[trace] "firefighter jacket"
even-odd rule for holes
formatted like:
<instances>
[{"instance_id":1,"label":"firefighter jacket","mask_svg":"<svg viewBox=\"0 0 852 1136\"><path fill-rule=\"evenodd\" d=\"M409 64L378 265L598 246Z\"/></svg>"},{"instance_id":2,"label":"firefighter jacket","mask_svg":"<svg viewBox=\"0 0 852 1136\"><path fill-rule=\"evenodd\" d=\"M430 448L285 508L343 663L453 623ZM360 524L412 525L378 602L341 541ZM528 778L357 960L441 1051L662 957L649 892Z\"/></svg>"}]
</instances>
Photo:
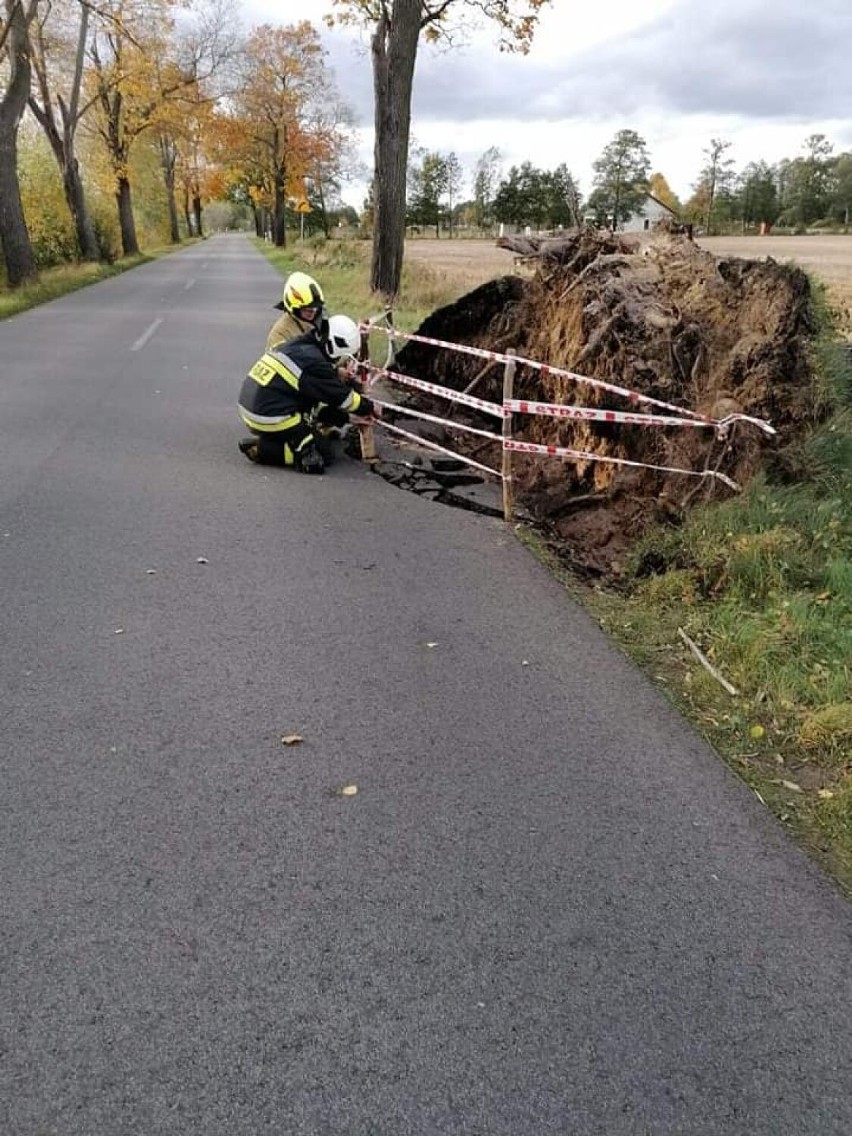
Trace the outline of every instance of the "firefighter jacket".
<instances>
[{"instance_id":1,"label":"firefighter jacket","mask_svg":"<svg viewBox=\"0 0 852 1136\"><path fill-rule=\"evenodd\" d=\"M349 413L367 415L373 412L372 402L343 381L312 333L307 333L266 352L252 367L241 388L238 408L243 422L254 432L269 432L287 430L298 424L304 415L324 404Z\"/></svg>"},{"instance_id":2,"label":"firefighter jacket","mask_svg":"<svg viewBox=\"0 0 852 1136\"><path fill-rule=\"evenodd\" d=\"M275 322L269 332L266 341L266 351L302 335L311 330L311 325L300 320L290 313L285 311Z\"/></svg>"}]
</instances>

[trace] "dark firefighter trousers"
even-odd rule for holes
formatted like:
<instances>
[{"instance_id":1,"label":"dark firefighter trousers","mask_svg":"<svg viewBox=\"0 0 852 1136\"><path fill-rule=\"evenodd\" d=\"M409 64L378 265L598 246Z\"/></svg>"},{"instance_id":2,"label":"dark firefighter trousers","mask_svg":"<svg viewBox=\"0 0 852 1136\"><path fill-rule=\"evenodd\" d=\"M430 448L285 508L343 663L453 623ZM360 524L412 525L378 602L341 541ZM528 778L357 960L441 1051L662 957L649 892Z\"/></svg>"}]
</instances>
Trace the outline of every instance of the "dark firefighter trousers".
<instances>
[{"instance_id":1,"label":"dark firefighter trousers","mask_svg":"<svg viewBox=\"0 0 852 1136\"><path fill-rule=\"evenodd\" d=\"M320 436L327 430L333 427L342 427L348 422L349 414L335 407L323 406L309 418L299 415L299 421L285 430L271 431L252 431L257 439L257 463L280 466L293 466L298 460L299 454L307 447L315 442L315 427Z\"/></svg>"}]
</instances>

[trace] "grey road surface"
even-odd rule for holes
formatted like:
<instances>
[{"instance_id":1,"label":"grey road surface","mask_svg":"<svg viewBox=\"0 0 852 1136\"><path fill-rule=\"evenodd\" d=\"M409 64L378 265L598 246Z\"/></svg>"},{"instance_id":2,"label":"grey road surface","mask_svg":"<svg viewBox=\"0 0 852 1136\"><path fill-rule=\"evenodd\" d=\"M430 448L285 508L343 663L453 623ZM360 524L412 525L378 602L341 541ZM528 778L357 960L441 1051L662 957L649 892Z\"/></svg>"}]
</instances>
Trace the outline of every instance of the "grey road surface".
<instances>
[{"instance_id":1,"label":"grey road surface","mask_svg":"<svg viewBox=\"0 0 852 1136\"><path fill-rule=\"evenodd\" d=\"M541 1136L848 1136L852 1131L852 928L849 906L744 787L499 523L399 492L348 459L322 479L252 466L238 452L237 388L265 338L282 281L245 237L227 234L0 324L0 678L3 692L0 729L0 1133L4 1136Z\"/></svg>"}]
</instances>

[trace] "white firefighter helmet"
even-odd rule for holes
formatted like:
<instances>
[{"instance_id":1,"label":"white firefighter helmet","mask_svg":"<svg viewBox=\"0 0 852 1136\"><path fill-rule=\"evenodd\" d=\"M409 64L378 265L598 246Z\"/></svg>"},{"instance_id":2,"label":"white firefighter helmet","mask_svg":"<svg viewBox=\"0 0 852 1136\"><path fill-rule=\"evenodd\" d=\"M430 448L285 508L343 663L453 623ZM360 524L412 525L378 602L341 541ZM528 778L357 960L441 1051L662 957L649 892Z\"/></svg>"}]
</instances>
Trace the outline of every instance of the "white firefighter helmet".
<instances>
[{"instance_id":1,"label":"white firefighter helmet","mask_svg":"<svg viewBox=\"0 0 852 1136\"><path fill-rule=\"evenodd\" d=\"M328 355L334 362L341 362L356 356L361 344L361 336L357 325L349 316L339 314L331 317L329 321L325 347Z\"/></svg>"}]
</instances>

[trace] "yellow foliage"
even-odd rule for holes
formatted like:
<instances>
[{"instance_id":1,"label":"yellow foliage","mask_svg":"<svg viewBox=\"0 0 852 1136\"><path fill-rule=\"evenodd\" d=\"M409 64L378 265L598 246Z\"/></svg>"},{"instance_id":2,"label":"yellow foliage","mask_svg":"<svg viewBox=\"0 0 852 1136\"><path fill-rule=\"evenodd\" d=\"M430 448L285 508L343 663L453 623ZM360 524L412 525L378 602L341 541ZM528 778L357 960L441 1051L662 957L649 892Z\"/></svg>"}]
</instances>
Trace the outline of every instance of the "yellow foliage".
<instances>
[{"instance_id":1,"label":"yellow foliage","mask_svg":"<svg viewBox=\"0 0 852 1136\"><path fill-rule=\"evenodd\" d=\"M21 136L18 168L22 202L33 251L39 267L50 267L74 258L77 251L76 235L72 219L66 203L58 166L43 136Z\"/></svg>"}]
</instances>

